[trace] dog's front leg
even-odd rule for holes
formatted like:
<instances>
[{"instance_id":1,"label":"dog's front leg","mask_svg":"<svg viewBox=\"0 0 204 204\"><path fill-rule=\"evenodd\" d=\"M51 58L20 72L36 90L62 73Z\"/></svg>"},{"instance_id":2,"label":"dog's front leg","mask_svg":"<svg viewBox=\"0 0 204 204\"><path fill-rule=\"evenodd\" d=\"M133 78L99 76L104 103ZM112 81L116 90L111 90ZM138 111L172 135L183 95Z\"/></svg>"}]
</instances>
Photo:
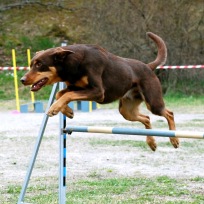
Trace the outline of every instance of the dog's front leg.
<instances>
[{"instance_id":1,"label":"dog's front leg","mask_svg":"<svg viewBox=\"0 0 204 204\"><path fill-rule=\"evenodd\" d=\"M55 115L60 111L65 115L71 119L74 117L74 113L72 109L66 104L62 105L63 104L58 104L58 103L57 101L53 104L55 107L57 107L53 110L51 110L51 107L49 110L47 114L47 115L51 117ZM57 92L56 96L56 100L57 100L62 96L63 95L69 91L67 88L62 90L58 92ZM57 104L57 105L54 105L56 103L57 103Z\"/></svg>"},{"instance_id":2,"label":"dog's front leg","mask_svg":"<svg viewBox=\"0 0 204 204\"><path fill-rule=\"evenodd\" d=\"M62 96L54 103L52 105L49 110L47 114L48 115L51 117L57 114L58 114L59 111L67 113L70 109L71 108L65 108L69 102L74 101L94 101L99 102L103 101L104 97L104 93L98 89L89 89L78 91L69 91L67 88L67 91L63 90L60 95ZM65 115L67 115L66 113Z\"/></svg>"},{"instance_id":3,"label":"dog's front leg","mask_svg":"<svg viewBox=\"0 0 204 204\"><path fill-rule=\"evenodd\" d=\"M74 114L73 115L73 110L65 103L63 103L59 100L57 100L57 101L53 103L48 112L47 115L51 117L56 115L60 112L61 112L65 115L70 118L73 118Z\"/></svg>"}]
</instances>

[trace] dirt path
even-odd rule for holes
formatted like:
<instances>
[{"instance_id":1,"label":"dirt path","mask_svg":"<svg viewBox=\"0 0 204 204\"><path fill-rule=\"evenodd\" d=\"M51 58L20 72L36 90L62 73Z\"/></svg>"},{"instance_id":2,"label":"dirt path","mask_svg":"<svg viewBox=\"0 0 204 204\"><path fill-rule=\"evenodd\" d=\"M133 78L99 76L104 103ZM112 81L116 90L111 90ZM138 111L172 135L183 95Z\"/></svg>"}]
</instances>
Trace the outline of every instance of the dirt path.
<instances>
[{"instance_id":1,"label":"dirt path","mask_svg":"<svg viewBox=\"0 0 204 204\"><path fill-rule=\"evenodd\" d=\"M96 174L101 177L130 176L137 176L141 175L149 177L161 175L165 175L177 178L204 176L204 147L204 140L183 139L179 149L175 149L171 146L165 145L169 138L157 138L158 144L158 148L156 152L152 152L149 148L143 148L139 146L123 145L123 142L128 140L145 142L145 137L135 136L92 134L73 133L67 140L67 163L68 179L75 180ZM14 114L11 112L0 112L0 186L18 183L19 185L23 182L42 120L43 114L28 113L26 114ZM36 179L58 175L58 148L59 144L58 140L59 130L59 115L49 119L32 176ZM133 123L127 122L120 115L116 109L110 110L98 110L88 113L76 112L73 120L67 120L67 125L82 125L119 126L133 126ZM175 119L179 129L204 131L204 114L175 114ZM152 123L163 129L167 129L166 121L159 117L151 115ZM115 141L121 141L121 145L109 145L108 140ZM133 127L144 128L139 123L135 123ZM101 142L107 141L104 146ZM197 122L198 126L192 125Z\"/></svg>"}]
</instances>

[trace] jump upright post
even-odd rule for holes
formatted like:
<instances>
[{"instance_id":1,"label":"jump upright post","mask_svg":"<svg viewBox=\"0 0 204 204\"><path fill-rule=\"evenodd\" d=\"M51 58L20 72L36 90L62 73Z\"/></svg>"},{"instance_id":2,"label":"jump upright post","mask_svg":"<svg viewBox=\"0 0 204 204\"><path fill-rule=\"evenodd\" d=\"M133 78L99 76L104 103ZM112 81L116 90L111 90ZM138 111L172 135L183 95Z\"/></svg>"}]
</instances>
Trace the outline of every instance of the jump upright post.
<instances>
[{"instance_id":1,"label":"jump upright post","mask_svg":"<svg viewBox=\"0 0 204 204\"><path fill-rule=\"evenodd\" d=\"M30 71L30 66L31 58L30 49L27 49L27 53L28 65ZM34 93L34 92L31 91L30 94L31 92L31 100L34 105L35 100Z\"/></svg>"},{"instance_id":2,"label":"jump upright post","mask_svg":"<svg viewBox=\"0 0 204 204\"><path fill-rule=\"evenodd\" d=\"M18 79L16 65L16 56L15 51L16 50L12 49L12 58L13 64L14 78L15 93L16 99L16 107L18 112L20 112L20 104L19 100L18 85Z\"/></svg>"},{"instance_id":3,"label":"jump upright post","mask_svg":"<svg viewBox=\"0 0 204 204\"><path fill-rule=\"evenodd\" d=\"M60 120L60 130L59 137L60 135L59 142L60 155L59 162L59 197L59 204L66 204L66 133L63 132L63 130L66 126L66 116L61 113L59 114ZM60 90L64 89L64 83L59 83L59 88Z\"/></svg>"}]
</instances>

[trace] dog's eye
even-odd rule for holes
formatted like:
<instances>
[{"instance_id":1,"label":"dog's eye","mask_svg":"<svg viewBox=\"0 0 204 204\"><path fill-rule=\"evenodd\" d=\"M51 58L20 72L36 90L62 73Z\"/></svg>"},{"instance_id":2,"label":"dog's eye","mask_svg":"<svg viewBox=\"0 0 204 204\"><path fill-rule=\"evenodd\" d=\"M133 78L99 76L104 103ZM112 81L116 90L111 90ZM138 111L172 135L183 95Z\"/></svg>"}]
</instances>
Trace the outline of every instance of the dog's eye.
<instances>
[{"instance_id":1,"label":"dog's eye","mask_svg":"<svg viewBox=\"0 0 204 204\"><path fill-rule=\"evenodd\" d=\"M42 63L41 62L37 62L36 64L36 68L38 68L42 66Z\"/></svg>"}]
</instances>

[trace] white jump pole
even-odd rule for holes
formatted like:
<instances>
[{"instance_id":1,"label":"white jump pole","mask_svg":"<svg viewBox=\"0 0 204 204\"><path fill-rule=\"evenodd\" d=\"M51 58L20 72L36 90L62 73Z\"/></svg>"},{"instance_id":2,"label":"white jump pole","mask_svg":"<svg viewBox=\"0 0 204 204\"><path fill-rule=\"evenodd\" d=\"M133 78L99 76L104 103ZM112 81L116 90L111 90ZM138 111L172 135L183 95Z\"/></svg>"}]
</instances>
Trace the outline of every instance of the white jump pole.
<instances>
[{"instance_id":1,"label":"white jump pole","mask_svg":"<svg viewBox=\"0 0 204 204\"><path fill-rule=\"evenodd\" d=\"M165 130L145 129L128 128L112 127L106 127L88 126L69 126L64 129L64 132L70 134L73 132L79 132L96 133L115 134L122 134L131 135L144 136L148 135L151 136L168 137L185 138L200 139L204 139L204 132L189 131Z\"/></svg>"}]
</instances>

